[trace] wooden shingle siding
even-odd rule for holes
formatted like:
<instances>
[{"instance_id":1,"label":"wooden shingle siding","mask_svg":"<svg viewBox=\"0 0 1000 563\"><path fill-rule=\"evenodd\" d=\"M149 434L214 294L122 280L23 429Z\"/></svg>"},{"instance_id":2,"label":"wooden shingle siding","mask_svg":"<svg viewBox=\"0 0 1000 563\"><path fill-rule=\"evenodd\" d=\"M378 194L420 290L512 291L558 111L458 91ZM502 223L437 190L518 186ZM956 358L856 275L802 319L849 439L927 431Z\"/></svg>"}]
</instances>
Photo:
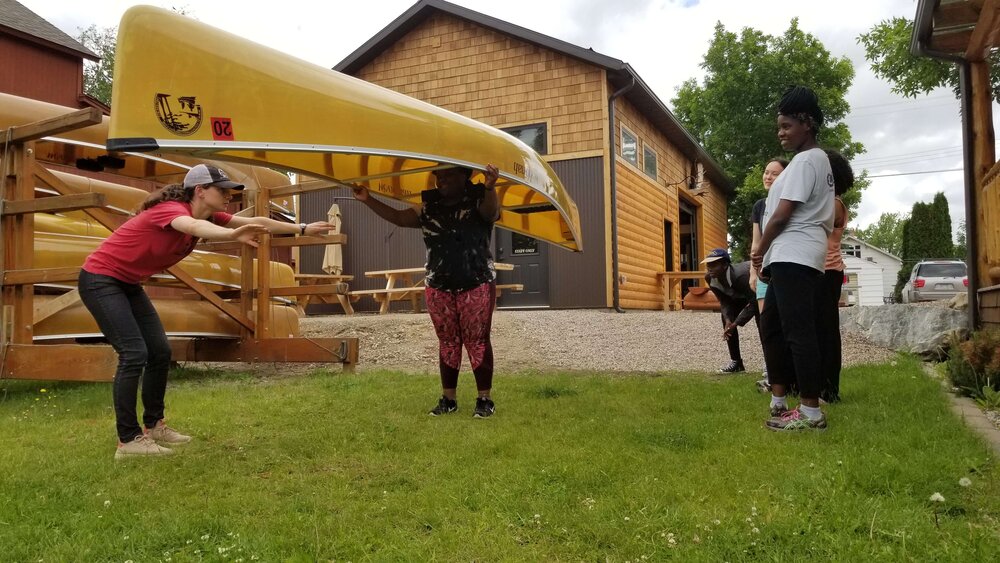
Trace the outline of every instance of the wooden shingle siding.
<instances>
[{"instance_id":1,"label":"wooden shingle siding","mask_svg":"<svg viewBox=\"0 0 1000 563\"><path fill-rule=\"evenodd\" d=\"M551 125L549 155L599 150L605 147L602 87L603 71L590 65L495 32L466 21L438 14L432 16L382 53L357 73L357 77L380 85L494 126L515 123L525 124L546 121Z\"/></svg>"}]
</instances>

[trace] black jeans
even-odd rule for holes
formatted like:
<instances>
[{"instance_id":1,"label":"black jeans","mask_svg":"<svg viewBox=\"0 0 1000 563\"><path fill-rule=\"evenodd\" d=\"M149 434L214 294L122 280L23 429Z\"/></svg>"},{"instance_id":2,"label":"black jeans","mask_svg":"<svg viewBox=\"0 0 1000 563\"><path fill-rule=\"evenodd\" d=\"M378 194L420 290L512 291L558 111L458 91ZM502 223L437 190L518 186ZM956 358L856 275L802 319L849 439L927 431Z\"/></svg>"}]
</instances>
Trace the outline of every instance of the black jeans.
<instances>
[{"instance_id":1,"label":"black jeans","mask_svg":"<svg viewBox=\"0 0 1000 563\"><path fill-rule=\"evenodd\" d=\"M824 274L818 290L817 305L817 329L822 367L822 375L823 387L821 393L821 398L828 402L836 402L840 400L839 390L842 359L842 343L840 329L839 304L844 276L843 271L835 270L827 270Z\"/></svg>"},{"instance_id":2,"label":"black jeans","mask_svg":"<svg viewBox=\"0 0 1000 563\"><path fill-rule=\"evenodd\" d=\"M797 381L801 397L808 399L819 398L822 388L820 349L817 334L817 292L823 276L819 271L797 263L770 263L770 279L760 320L761 339L770 383L789 386Z\"/></svg>"},{"instance_id":3,"label":"black jeans","mask_svg":"<svg viewBox=\"0 0 1000 563\"><path fill-rule=\"evenodd\" d=\"M726 341L731 360L742 363L742 359L739 336L739 327L733 327L730 338ZM759 331L759 316L754 315L754 320L757 325ZM722 318L722 325L724 329L727 323L724 315Z\"/></svg>"},{"instance_id":4,"label":"black jeans","mask_svg":"<svg viewBox=\"0 0 1000 563\"><path fill-rule=\"evenodd\" d=\"M147 428L151 428L164 417L164 400L171 353L165 330L156 311L141 285L125 283L115 278L82 270L79 279L79 291L82 302L94 317L100 329L119 355L119 361L113 384L113 398L119 441L126 443L143 433L136 414L136 406L139 384L142 379L143 422Z\"/></svg>"}]
</instances>

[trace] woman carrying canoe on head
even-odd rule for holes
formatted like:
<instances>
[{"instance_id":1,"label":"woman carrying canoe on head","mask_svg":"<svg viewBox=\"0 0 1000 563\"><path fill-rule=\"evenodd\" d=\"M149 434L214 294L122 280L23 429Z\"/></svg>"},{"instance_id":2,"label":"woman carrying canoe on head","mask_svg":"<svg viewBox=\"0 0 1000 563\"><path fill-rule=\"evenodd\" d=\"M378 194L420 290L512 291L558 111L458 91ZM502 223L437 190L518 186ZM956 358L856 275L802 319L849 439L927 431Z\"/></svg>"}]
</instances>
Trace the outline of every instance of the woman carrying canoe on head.
<instances>
[{"instance_id":1,"label":"woman carrying canoe on head","mask_svg":"<svg viewBox=\"0 0 1000 563\"><path fill-rule=\"evenodd\" d=\"M422 204L419 208L395 209L373 198L364 186L353 187L354 196L382 218L397 226L422 229L426 252L425 302L439 341L439 365L442 395L430 414L436 416L458 411L456 395L463 345L467 349L478 391L473 417L485 418L494 414L495 406L491 396L494 362L490 338L492 319L496 298L496 282L490 243L493 226L499 215L499 204L495 188L499 173L495 166L488 164L484 173L485 181L481 184L471 183L472 170L464 167L445 168L434 172L436 188L421 192Z\"/></svg>"}]
</instances>

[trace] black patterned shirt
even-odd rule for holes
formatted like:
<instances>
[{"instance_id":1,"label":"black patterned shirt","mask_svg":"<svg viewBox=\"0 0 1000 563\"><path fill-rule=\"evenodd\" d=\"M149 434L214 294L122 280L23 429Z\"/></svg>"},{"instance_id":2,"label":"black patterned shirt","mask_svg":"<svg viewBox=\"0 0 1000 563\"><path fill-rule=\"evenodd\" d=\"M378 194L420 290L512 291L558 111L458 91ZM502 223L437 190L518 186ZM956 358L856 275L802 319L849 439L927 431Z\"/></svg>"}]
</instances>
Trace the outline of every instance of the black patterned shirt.
<instances>
[{"instance_id":1,"label":"black patterned shirt","mask_svg":"<svg viewBox=\"0 0 1000 563\"><path fill-rule=\"evenodd\" d=\"M450 291L465 291L496 279L490 247L493 222L482 218L478 208L485 195L485 187L481 184L467 183L465 193L460 201L452 206L441 203L440 192L436 189L422 191L423 206L419 219L427 252L426 271L426 285L433 288Z\"/></svg>"}]
</instances>

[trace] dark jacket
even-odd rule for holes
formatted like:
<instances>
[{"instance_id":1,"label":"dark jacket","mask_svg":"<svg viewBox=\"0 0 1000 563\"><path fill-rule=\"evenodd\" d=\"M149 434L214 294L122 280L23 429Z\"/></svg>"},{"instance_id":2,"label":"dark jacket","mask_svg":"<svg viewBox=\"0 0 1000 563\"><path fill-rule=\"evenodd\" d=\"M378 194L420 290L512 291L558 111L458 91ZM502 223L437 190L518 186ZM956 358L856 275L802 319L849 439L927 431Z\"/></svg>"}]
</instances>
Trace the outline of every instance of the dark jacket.
<instances>
[{"instance_id":1,"label":"dark jacket","mask_svg":"<svg viewBox=\"0 0 1000 563\"><path fill-rule=\"evenodd\" d=\"M710 288L720 303L723 318L739 326L743 326L751 319L759 315L756 294L749 284L751 263L746 261L730 265L721 279L705 276Z\"/></svg>"}]
</instances>

